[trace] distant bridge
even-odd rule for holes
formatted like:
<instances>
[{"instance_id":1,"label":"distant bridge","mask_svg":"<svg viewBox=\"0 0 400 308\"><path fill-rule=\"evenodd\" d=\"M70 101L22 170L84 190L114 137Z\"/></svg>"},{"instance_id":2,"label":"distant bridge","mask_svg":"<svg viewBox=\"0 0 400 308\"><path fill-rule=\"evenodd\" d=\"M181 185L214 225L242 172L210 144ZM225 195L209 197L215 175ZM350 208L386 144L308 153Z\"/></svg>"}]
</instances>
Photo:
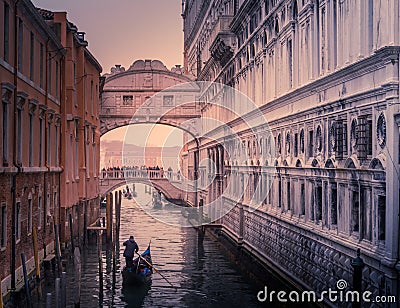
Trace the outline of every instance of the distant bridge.
<instances>
[{"instance_id":1,"label":"distant bridge","mask_svg":"<svg viewBox=\"0 0 400 308\"><path fill-rule=\"evenodd\" d=\"M121 169L119 170L109 170L101 172L100 183L100 194L103 196L122 186L135 183L141 183L149 185L162 192L166 199L171 202L177 204L183 204L187 198L195 193L193 192L187 192L182 183L182 176L178 173L174 173L171 171L139 169Z\"/></svg>"}]
</instances>

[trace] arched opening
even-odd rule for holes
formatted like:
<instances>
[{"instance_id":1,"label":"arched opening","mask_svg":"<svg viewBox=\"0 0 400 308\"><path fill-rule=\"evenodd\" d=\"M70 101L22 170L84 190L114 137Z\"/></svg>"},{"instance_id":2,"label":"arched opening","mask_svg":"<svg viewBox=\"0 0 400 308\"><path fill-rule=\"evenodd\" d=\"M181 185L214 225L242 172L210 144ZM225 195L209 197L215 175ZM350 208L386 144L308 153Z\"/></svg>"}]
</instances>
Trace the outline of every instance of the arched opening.
<instances>
[{"instance_id":1,"label":"arched opening","mask_svg":"<svg viewBox=\"0 0 400 308\"><path fill-rule=\"evenodd\" d=\"M331 159L331 158L327 160L325 164L325 168L336 168L336 162L333 160L335 159Z\"/></svg>"},{"instance_id":2,"label":"arched opening","mask_svg":"<svg viewBox=\"0 0 400 308\"><path fill-rule=\"evenodd\" d=\"M318 160L314 158L311 164L312 167L316 168L320 168L320 164Z\"/></svg>"},{"instance_id":3,"label":"arched opening","mask_svg":"<svg viewBox=\"0 0 400 308\"><path fill-rule=\"evenodd\" d=\"M350 157L346 159L344 167L348 169L357 169L359 167L359 163L358 162L355 158L351 157Z\"/></svg>"},{"instance_id":4,"label":"arched opening","mask_svg":"<svg viewBox=\"0 0 400 308\"><path fill-rule=\"evenodd\" d=\"M276 19L275 24L275 30L274 28L275 32L275 35L278 36L279 32L279 24L278 19Z\"/></svg>"},{"instance_id":5,"label":"arched opening","mask_svg":"<svg viewBox=\"0 0 400 308\"><path fill-rule=\"evenodd\" d=\"M386 166L386 164L385 157L383 155L379 155L379 156L372 159L369 165L369 169L374 170L385 170Z\"/></svg>"},{"instance_id":6,"label":"arched opening","mask_svg":"<svg viewBox=\"0 0 400 308\"><path fill-rule=\"evenodd\" d=\"M298 9L297 0L295 0L293 3L292 18L295 21L297 21L298 15Z\"/></svg>"},{"instance_id":7,"label":"arched opening","mask_svg":"<svg viewBox=\"0 0 400 308\"><path fill-rule=\"evenodd\" d=\"M183 145L183 131L179 128L170 125L160 124L155 125L149 124L133 124L120 127L114 128L106 133L101 137L100 154L100 169L127 166L156 166L163 167L166 171L170 166L174 171L179 171L179 165L178 158Z\"/></svg>"}]
</instances>

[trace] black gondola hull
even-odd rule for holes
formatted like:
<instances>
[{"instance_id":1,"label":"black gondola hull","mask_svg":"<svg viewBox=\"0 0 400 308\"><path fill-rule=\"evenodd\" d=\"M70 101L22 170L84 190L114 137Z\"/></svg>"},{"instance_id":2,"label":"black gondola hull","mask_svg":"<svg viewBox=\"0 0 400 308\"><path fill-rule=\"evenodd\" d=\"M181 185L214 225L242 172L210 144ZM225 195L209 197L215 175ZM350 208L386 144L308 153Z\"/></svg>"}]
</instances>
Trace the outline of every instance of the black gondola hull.
<instances>
[{"instance_id":1,"label":"black gondola hull","mask_svg":"<svg viewBox=\"0 0 400 308\"><path fill-rule=\"evenodd\" d=\"M124 267L122 271L123 284L126 285L136 285L138 286L147 283L151 280L151 273L150 273L146 275L138 274L133 270L134 271L130 271L128 268Z\"/></svg>"}]
</instances>

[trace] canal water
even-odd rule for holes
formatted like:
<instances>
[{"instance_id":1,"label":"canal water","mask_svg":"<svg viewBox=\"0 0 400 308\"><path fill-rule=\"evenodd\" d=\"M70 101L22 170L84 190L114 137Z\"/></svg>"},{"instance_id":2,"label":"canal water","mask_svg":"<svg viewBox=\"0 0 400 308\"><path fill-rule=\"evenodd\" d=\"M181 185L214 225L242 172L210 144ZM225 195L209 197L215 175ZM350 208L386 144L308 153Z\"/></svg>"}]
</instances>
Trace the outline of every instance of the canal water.
<instances>
[{"instance_id":1,"label":"canal water","mask_svg":"<svg viewBox=\"0 0 400 308\"><path fill-rule=\"evenodd\" d=\"M95 245L85 248L82 254L81 307L231 307L263 307L257 299L257 293L263 288L247 277L234 265L214 238L205 236L203 241L199 240L195 229L172 226L153 218L151 214L154 211L165 211L164 215L174 210L166 205L159 209L152 208L151 195L145 192L145 185L137 184L136 189L140 203L145 205L145 211L134 201L123 198L121 209L120 251L117 260L117 272L113 281L111 253L103 250L104 293L100 300L97 249ZM168 282L157 273L153 274L150 284L142 287L122 288L122 278L120 272L125 262L122 243L128 239L130 235L134 235L141 251L145 251L151 239L152 260L155 266L176 288L171 287ZM75 286L73 264L67 264L68 286L67 292L69 307L73 307ZM52 292L52 282L48 282L42 293ZM40 301L36 299L33 306L44 306L44 300ZM271 279L265 276L266 284ZM267 307L273 307L270 303Z\"/></svg>"}]
</instances>

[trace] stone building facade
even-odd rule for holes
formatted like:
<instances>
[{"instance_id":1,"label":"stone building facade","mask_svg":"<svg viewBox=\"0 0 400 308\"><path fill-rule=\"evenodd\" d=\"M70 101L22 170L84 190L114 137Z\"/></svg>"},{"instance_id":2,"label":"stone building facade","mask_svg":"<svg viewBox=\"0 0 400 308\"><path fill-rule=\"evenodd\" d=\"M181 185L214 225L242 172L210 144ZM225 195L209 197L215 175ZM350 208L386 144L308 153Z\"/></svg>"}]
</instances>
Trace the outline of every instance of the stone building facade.
<instances>
[{"instance_id":1,"label":"stone building facade","mask_svg":"<svg viewBox=\"0 0 400 308\"><path fill-rule=\"evenodd\" d=\"M61 242L64 244L70 240L70 225L69 216L72 215L72 220L74 237L80 240L84 239L84 231L88 225L94 223L99 216L99 202L98 171L100 167L100 122L99 118L100 108L100 90L102 83L100 76L102 68L96 59L88 49L88 43L85 39L85 33L78 31L77 26L67 20L67 12L55 12L39 9L39 11L48 24L58 35L61 43L67 52L62 73L63 86L62 90L65 97L65 103L61 105L62 111L62 119L61 152L60 159L64 171L61 175L61 194L60 198L61 214Z\"/></svg>"},{"instance_id":2,"label":"stone building facade","mask_svg":"<svg viewBox=\"0 0 400 308\"><path fill-rule=\"evenodd\" d=\"M0 272L1 292L6 300L11 291L20 289L23 284L23 273L21 263L21 252L26 256L28 274L35 269L33 241L34 229L37 230L39 263L46 257L54 254L56 229L63 231L66 204L84 202L84 196L91 200L93 209L98 203L98 186L97 177L99 150L99 133L96 129L99 125L98 109L99 103L99 77L101 67L86 48L87 44L77 31L76 27L66 22L66 13L56 13L57 20L53 20L54 14L47 11L39 10L28 0L13 1L1 0L0 5L0 81L2 100L0 111L0 156ZM80 186L66 196L67 178L66 157L71 157L71 165L76 163L78 172L72 182L78 183L81 177ZM72 132L77 132L81 141L78 151L79 158L71 155L66 151L67 137ZM72 79L83 82L83 75L88 76L85 85L79 85L79 90L71 87ZM70 61L72 57L71 50L79 54L76 60ZM93 108L88 104L89 112L85 113L85 103L93 103ZM89 214L92 220L96 218L94 208ZM89 160L90 167L86 169L84 157ZM66 200L67 196L79 201ZM83 233L83 220L79 232ZM85 150L84 140L89 141ZM70 100L76 94L73 105ZM91 80L93 84L93 91L90 90ZM80 111L72 111L67 108L73 108ZM78 71L74 74L75 63ZM90 175L84 176L85 169ZM78 129L73 125L79 123Z\"/></svg>"},{"instance_id":3,"label":"stone building facade","mask_svg":"<svg viewBox=\"0 0 400 308\"><path fill-rule=\"evenodd\" d=\"M0 236L1 240L0 257L0 273L1 289L4 294L21 284L22 278L21 253L25 254L29 272L34 268L33 247L33 225L37 228L38 236L39 256L41 260L54 250L54 226L59 223L60 211L60 175L62 171L59 154L62 97L61 92L61 69L65 52L56 35L46 24L30 1L19 1L17 6L14 1L2 0L0 4L0 23L4 26L0 32L0 79L2 95L1 116L1 134L0 201Z\"/></svg>"},{"instance_id":4,"label":"stone building facade","mask_svg":"<svg viewBox=\"0 0 400 308\"><path fill-rule=\"evenodd\" d=\"M245 131L236 117L218 112L219 108L211 103L216 97L205 92L202 107L202 116L221 120L235 130L237 138L221 134L218 127L214 128L214 141L201 140L200 158L215 162L200 170L200 179L211 176L215 180L201 191L201 197L208 203L220 197L223 206L230 205L233 209L221 219L222 230L239 244L302 288L321 292L335 286L336 281L343 278L351 285L353 272L351 262L359 247L366 265L363 270L363 289L378 294L395 295L400 293L399 274L399 129L400 125L399 104L399 55L400 51L399 2L394 0L381 1L337 0L188 0L183 2L185 71L200 80L221 83L240 91L252 100L268 121L268 130L261 125ZM187 155L185 165L192 165L193 156ZM266 189L270 191L258 199L253 197ZM224 101L228 108L236 103L228 98ZM243 113L250 119L254 109L249 109ZM195 146L193 141L188 147L189 153ZM245 152L245 157L238 155L230 153ZM228 188L228 183L234 183L235 189ZM256 201L257 210L252 204Z\"/></svg>"}]
</instances>

